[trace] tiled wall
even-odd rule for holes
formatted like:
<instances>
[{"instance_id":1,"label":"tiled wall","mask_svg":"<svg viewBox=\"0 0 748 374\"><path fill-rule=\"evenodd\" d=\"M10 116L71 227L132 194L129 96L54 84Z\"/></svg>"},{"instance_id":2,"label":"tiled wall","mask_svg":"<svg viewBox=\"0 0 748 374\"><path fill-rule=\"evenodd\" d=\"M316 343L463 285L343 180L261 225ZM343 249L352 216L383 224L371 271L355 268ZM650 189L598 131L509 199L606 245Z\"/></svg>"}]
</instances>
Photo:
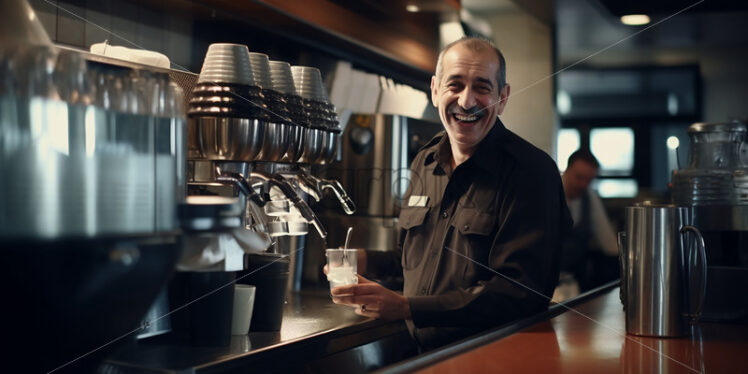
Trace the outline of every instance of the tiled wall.
<instances>
[{"instance_id":1,"label":"tiled wall","mask_svg":"<svg viewBox=\"0 0 748 374\"><path fill-rule=\"evenodd\" d=\"M76 1L74 5L64 1L50 0L29 0L52 40L58 44L87 49L93 44L107 40L113 45L152 50L162 53L169 57L172 63L172 67L190 70L193 44L193 19L186 18L159 12L128 1L118 0L94 0Z\"/></svg>"}]
</instances>

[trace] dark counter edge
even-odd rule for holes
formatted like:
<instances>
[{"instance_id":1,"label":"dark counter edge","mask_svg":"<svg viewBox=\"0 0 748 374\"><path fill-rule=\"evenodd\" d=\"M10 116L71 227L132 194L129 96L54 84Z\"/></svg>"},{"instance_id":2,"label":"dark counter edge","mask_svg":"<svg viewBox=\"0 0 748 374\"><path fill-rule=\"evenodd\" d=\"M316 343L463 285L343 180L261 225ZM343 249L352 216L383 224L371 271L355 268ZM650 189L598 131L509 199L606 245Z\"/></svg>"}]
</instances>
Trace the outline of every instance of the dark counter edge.
<instances>
[{"instance_id":1,"label":"dark counter edge","mask_svg":"<svg viewBox=\"0 0 748 374\"><path fill-rule=\"evenodd\" d=\"M333 328L323 330L313 333L251 350L243 353L226 356L219 359L191 367L175 368L155 368L121 360L117 358L108 358L107 363L116 366L120 373L210 373L231 372L245 369L249 366L263 366L274 359L282 358L289 354L296 354L295 362L311 361L386 337L395 335L408 330L403 320L389 321L367 318L360 321Z\"/></svg>"},{"instance_id":2,"label":"dark counter edge","mask_svg":"<svg viewBox=\"0 0 748 374\"><path fill-rule=\"evenodd\" d=\"M548 320L570 310L575 306L595 298L602 294L607 292L619 285L619 279L582 294L565 302L554 304L546 311L496 328L472 337L467 338L427 353L396 363L372 372L377 374L392 373L406 373L415 371L452 357L506 337L544 320Z\"/></svg>"}]
</instances>

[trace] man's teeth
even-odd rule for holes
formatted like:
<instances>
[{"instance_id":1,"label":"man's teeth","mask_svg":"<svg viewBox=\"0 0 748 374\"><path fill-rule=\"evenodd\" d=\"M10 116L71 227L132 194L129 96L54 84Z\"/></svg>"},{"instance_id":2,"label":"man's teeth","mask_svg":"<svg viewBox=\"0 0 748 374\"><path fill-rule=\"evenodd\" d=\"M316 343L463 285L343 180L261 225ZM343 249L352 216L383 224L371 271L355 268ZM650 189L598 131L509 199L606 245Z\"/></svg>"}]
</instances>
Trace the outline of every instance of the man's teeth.
<instances>
[{"instance_id":1,"label":"man's teeth","mask_svg":"<svg viewBox=\"0 0 748 374\"><path fill-rule=\"evenodd\" d=\"M464 122L472 122L477 120L478 118L478 116L474 115L464 115L455 113L454 115L457 120Z\"/></svg>"}]
</instances>

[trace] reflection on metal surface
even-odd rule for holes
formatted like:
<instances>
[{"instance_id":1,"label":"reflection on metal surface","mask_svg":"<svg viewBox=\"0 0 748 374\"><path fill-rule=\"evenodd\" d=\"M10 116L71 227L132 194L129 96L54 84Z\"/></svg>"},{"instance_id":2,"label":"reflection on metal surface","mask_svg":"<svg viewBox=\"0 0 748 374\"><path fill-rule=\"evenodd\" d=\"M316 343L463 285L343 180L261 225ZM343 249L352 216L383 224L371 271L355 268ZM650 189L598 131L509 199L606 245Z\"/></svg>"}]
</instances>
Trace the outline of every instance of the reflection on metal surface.
<instances>
[{"instance_id":1,"label":"reflection on metal surface","mask_svg":"<svg viewBox=\"0 0 748 374\"><path fill-rule=\"evenodd\" d=\"M199 147L205 158L220 160L251 161L261 152L264 139L266 123L256 120L240 118L202 117L195 118L195 123Z\"/></svg>"},{"instance_id":2,"label":"reflection on metal surface","mask_svg":"<svg viewBox=\"0 0 748 374\"><path fill-rule=\"evenodd\" d=\"M289 136L289 143L288 148L285 155L281 161L284 162L291 162L289 163L298 162L304 150L305 144L305 139L306 129L298 124L291 126Z\"/></svg>"},{"instance_id":3,"label":"reflection on metal surface","mask_svg":"<svg viewBox=\"0 0 748 374\"><path fill-rule=\"evenodd\" d=\"M260 161L273 162L280 161L285 155L291 144L291 138L290 138L292 127L291 125L283 123L265 123L265 133L263 137L262 149L256 159Z\"/></svg>"},{"instance_id":4,"label":"reflection on metal surface","mask_svg":"<svg viewBox=\"0 0 748 374\"><path fill-rule=\"evenodd\" d=\"M317 162L321 157L324 151L325 131L320 129L310 128L305 128L304 143L304 150L298 162L312 164Z\"/></svg>"},{"instance_id":5,"label":"reflection on metal surface","mask_svg":"<svg viewBox=\"0 0 748 374\"><path fill-rule=\"evenodd\" d=\"M689 333L689 315L699 317L706 290L706 257L703 239L698 229L689 225L693 220L692 210L686 207L642 204L626 208L625 246L622 250L623 262L621 286L625 288L622 294L626 312L626 331L635 335L664 337L683 336ZM686 235L688 231L693 231L695 236Z\"/></svg>"},{"instance_id":6,"label":"reflection on metal surface","mask_svg":"<svg viewBox=\"0 0 748 374\"><path fill-rule=\"evenodd\" d=\"M26 108L30 116L28 122L18 121L12 126L2 126L3 145L0 166L5 173L0 184L0 194L4 201L0 229L0 236L56 238L60 237L149 232L173 230L176 226L174 205L177 198L177 173L176 148L172 145L181 123L178 119L109 112L97 107L68 104L64 102L39 98L25 99L16 98L19 108Z\"/></svg>"},{"instance_id":7,"label":"reflection on metal surface","mask_svg":"<svg viewBox=\"0 0 748 374\"><path fill-rule=\"evenodd\" d=\"M238 354L247 352L251 351L252 347L251 340L248 335L232 335L230 345L230 351Z\"/></svg>"}]
</instances>

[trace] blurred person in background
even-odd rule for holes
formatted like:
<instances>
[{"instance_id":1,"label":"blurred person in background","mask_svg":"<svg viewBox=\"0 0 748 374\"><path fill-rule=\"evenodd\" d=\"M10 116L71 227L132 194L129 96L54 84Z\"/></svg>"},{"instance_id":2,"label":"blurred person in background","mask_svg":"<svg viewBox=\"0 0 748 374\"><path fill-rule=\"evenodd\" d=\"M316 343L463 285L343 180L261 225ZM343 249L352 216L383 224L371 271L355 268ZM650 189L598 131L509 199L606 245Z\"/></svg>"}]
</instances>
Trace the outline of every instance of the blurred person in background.
<instances>
[{"instance_id":1,"label":"blurred person in background","mask_svg":"<svg viewBox=\"0 0 748 374\"><path fill-rule=\"evenodd\" d=\"M570 155L567 168L562 177L563 186L567 204L574 222L572 233L565 239L561 270L560 287L576 283L579 289L567 288L565 297L553 297L556 301L574 296L580 292L586 291L618 278L618 249L616 236L600 197L590 186L592 182L598 175L600 164L590 151L580 149Z\"/></svg>"}]
</instances>

